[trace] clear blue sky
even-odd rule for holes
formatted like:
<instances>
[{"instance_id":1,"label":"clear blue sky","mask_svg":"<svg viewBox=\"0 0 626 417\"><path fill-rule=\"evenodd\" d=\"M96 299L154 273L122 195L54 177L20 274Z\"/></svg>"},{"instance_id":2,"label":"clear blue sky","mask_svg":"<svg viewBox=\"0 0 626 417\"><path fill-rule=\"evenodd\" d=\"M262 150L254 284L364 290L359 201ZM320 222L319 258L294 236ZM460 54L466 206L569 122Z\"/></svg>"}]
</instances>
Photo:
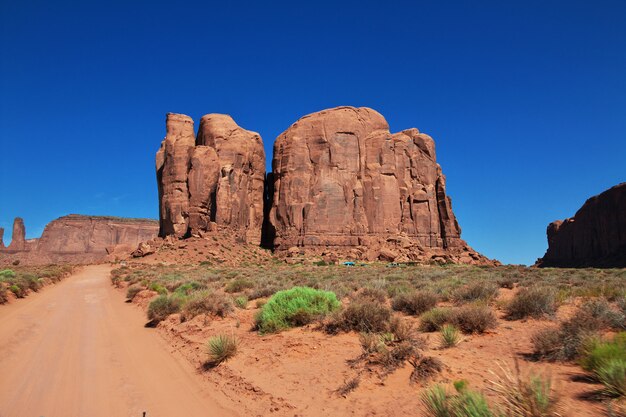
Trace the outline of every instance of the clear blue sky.
<instances>
[{"instance_id":1,"label":"clear blue sky","mask_svg":"<svg viewBox=\"0 0 626 417\"><path fill-rule=\"evenodd\" d=\"M46 2L0 0L0 227L5 227L8 242L13 216L24 217L28 237L37 237L49 220L70 213L158 217L154 156L165 133L165 112L187 113L197 121L203 113L230 113L239 124L262 135L270 163L274 138L304 114L339 105L369 106L384 114L394 132L414 126L433 137L464 238L477 250L508 263L531 263L546 250L545 228L550 221L573 215L586 199L626 179L626 1L457 1L253 2Z\"/></svg>"}]
</instances>

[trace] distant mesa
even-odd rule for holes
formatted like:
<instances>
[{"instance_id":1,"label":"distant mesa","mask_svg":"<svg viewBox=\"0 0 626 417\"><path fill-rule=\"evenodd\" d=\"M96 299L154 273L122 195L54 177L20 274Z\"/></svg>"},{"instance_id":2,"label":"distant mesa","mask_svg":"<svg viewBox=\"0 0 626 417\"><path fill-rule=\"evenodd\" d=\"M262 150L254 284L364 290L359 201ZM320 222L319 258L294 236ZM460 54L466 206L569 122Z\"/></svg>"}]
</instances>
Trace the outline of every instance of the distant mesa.
<instances>
[{"instance_id":1,"label":"distant mesa","mask_svg":"<svg viewBox=\"0 0 626 417\"><path fill-rule=\"evenodd\" d=\"M366 260L451 262L473 264L494 263L471 249L460 237L461 230L452 211L450 198L446 195L445 178L436 160L434 140L414 128L391 134L384 116L369 108L339 107L311 114L300 119L276 139L271 173L265 176L264 152L261 137L238 126L230 116L211 114L201 119L198 135L194 138L193 121L188 116L168 113L166 121L167 133L156 158L160 213L160 236L181 238L224 233L236 236L242 243L261 244L274 250L278 256L288 258L311 255L333 258L339 256Z\"/></svg>"},{"instance_id":2,"label":"distant mesa","mask_svg":"<svg viewBox=\"0 0 626 417\"><path fill-rule=\"evenodd\" d=\"M626 267L626 183L621 183L596 196L589 198L577 212L574 217L553 222L547 227L548 248L546 254L537 261L537 265L543 267Z\"/></svg>"},{"instance_id":3,"label":"distant mesa","mask_svg":"<svg viewBox=\"0 0 626 417\"><path fill-rule=\"evenodd\" d=\"M71 214L57 219L47 224L40 238L36 239L27 239L23 219L15 218L11 244L6 248L0 243L0 259L19 260L24 263L39 264L63 262L76 263L93 263L111 259L115 256L130 253L140 242L152 239L157 235L159 226L157 220L143 219L136 219L102 216L90 216Z\"/></svg>"}]
</instances>

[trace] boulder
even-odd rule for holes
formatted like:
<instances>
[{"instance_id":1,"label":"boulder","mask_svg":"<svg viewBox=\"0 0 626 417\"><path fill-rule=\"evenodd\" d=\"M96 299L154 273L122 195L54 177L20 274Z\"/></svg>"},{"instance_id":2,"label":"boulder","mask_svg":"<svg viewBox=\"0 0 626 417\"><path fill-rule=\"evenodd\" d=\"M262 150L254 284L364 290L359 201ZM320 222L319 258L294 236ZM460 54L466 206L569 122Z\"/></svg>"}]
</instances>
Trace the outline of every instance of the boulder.
<instances>
[{"instance_id":1,"label":"boulder","mask_svg":"<svg viewBox=\"0 0 626 417\"><path fill-rule=\"evenodd\" d=\"M166 135L156 156L157 180L159 191L160 217L160 237L172 236L180 238L199 235L205 232L227 231L238 237L242 242L260 244L263 219L263 197L265 170L265 155L262 140L258 134L239 127L229 115L209 114L201 118L198 134L194 139L193 120L188 116L169 113L166 120Z\"/></svg>"},{"instance_id":2,"label":"boulder","mask_svg":"<svg viewBox=\"0 0 626 417\"><path fill-rule=\"evenodd\" d=\"M294 247L301 247L314 252L329 247L352 254L351 249L360 247L366 259L418 258L416 253L431 248L440 248L452 253L469 249L460 236L461 230L452 211L450 198L446 195L445 178L436 160L434 139L414 128L391 134L388 124L382 115L370 108L339 107L304 116L279 136L274 145L272 184L265 187L273 191L269 219L274 235L273 246L278 252Z\"/></svg>"},{"instance_id":3,"label":"boulder","mask_svg":"<svg viewBox=\"0 0 626 417\"><path fill-rule=\"evenodd\" d=\"M554 221L548 225L547 232L548 248L544 256L537 261L537 265L543 267L626 267L626 183L621 183L595 196L588 199L572 218Z\"/></svg>"}]
</instances>

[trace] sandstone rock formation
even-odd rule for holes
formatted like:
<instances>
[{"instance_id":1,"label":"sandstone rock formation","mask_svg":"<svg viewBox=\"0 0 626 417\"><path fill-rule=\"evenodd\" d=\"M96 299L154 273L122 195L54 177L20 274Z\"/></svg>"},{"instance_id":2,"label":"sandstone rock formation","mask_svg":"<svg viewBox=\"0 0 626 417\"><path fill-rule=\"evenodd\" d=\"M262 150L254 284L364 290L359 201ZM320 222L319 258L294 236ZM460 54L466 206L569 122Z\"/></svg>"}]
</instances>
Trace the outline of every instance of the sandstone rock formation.
<instances>
[{"instance_id":1,"label":"sandstone rock formation","mask_svg":"<svg viewBox=\"0 0 626 417\"><path fill-rule=\"evenodd\" d=\"M4 237L4 228L0 228L0 249L3 249L5 247L3 239Z\"/></svg>"},{"instance_id":2,"label":"sandstone rock formation","mask_svg":"<svg viewBox=\"0 0 626 417\"><path fill-rule=\"evenodd\" d=\"M175 236L180 238L210 232L221 231L234 234L243 242L259 244L261 239L261 228L263 221L263 195L265 171L265 155L261 138L257 133L248 131L238 126L230 116L218 114L205 115L201 120L198 135L194 138L193 120L189 116L169 113L166 120L166 135L156 156L157 180L159 191L160 221L160 237Z\"/></svg>"},{"instance_id":3,"label":"sandstone rock formation","mask_svg":"<svg viewBox=\"0 0 626 417\"><path fill-rule=\"evenodd\" d=\"M21 251L26 250L26 234L23 219L18 217L14 219L13 227L12 232L12 239L7 249L13 251Z\"/></svg>"},{"instance_id":4,"label":"sandstone rock formation","mask_svg":"<svg viewBox=\"0 0 626 417\"><path fill-rule=\"evenodd\" d=\"M360 259L409 260L423 261L432 259L469 263L482 263L488 260L470 249L460 237L461 230L452 211L450 198L446 195L445 178L436 160L434 139L414 128L392 134L383 116L370 108L339 107L308 115L300 119L279 136L274 145L272 184L266 188L273 190L268 229L264 233L273 237L273 245L277 251L294 253L294 247L305 253L343 252Z\"/></svg>"},{"instance_id":5,"label":"sandstone rock formation","mask_svg":"<svg viewBox=\"0 0 626 417\"><path fill-rule=\"evenodd\" d=\"M121 256L124 252L127 256L139 243L156 237L159 227L157 220L141 219L135 219L101 216L86 216L73 214L51 221L45 228L40 238L25 240L24 225L22 219L15 220L13 239L10 246L0 251L0 255L9 260L14 258L24 263L38 264L63 262L78 263L87 263L104 261L109 253Z\"/></svg>"},{"instance_id":6,"label":"sandstone rock formation","mask_svg":"<svg viewBox=\"0 0 626 417\"><path fill-rule=\"evenodd\" d=\"M547 227L548 248L544 257L538 260L537 265L543 267L626 267L626 183L621 183L586 201L573 218L553 222Z\"/></svg>"}]
</instances>

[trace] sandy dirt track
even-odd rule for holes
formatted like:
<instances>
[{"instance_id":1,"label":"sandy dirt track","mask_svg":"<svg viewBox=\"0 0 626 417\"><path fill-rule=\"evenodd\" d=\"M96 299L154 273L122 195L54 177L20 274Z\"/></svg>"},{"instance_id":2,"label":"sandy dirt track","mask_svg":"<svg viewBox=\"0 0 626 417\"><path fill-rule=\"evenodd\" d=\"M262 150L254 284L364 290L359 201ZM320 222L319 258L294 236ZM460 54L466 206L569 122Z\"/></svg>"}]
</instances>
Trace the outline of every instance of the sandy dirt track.
<instances>
[{"instance_id":1,"label":"sandy dirt track","mask_svg":"<svg viewBox=\"0 0 626 417\"><path fill-rule=\"evenodd\" d=\"M76 274L25 299L0 307L0 417L141 417L144 410L147 417L161 417L230 416L236 414L220 405L226 403L203 384L195 369L183 358L169 347L153 329L144 328L145 314L135 306L123 303L123 296L112 287L109 280L110 266L96 265L84 268Z\"/></svg>"}]
</instances>

